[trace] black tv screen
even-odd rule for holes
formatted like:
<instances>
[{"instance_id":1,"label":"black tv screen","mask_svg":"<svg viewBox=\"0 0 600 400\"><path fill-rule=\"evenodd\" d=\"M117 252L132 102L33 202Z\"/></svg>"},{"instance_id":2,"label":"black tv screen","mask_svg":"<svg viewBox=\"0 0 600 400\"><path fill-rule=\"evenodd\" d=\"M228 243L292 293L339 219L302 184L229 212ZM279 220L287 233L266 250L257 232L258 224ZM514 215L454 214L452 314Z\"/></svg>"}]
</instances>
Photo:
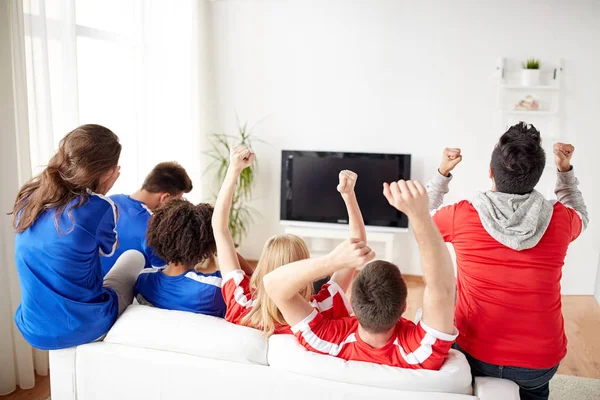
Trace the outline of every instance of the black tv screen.
<instances>
[{"instance_id":1,"label":"black tv screen","mask_svg":"<svg viewBox=\"0 0 600 400\"><path fill-rule=\"evenodd\" d=\"M335 152L291 151L283 150L282 155L281 198L281 220L348 224L346 207L337 189L339 171L346 169L351 170L359 174L355 190L364 220L366 225L399 228L408 228L408 220L405 215L391 207L383 195L383 183L406 179L410 179L411 156L404 154L382 154Z\"/></svg>"}]
</instances>

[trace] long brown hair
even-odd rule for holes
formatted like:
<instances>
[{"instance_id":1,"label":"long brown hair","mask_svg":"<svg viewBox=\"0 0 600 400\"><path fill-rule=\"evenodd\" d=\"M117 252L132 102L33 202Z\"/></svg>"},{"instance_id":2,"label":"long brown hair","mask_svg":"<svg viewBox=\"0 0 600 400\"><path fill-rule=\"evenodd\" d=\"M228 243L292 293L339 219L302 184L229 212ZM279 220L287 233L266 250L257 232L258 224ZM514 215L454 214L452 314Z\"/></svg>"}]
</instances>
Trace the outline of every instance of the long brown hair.
<instances>
[{"instance_id":1,"label":"long brown hair","mask_svg":"<svg viewBox=\"0 0 600 400\"><path fill-rule=\"evenodd\" d=\"M88 198L88 189L96 192L102 176L113 168L117 167L121 149L118 137L110 130L102 126L89 124L80 126L65 136L60 142L58 151L50 160L46 168L38 175L25 184L18 193L13 207L13 225L17 232L23 232L32 225L40 214L49 209L56 209L55 225L59 231L58 216L63 212L70 202L79 197L79 202L73 208L81 206ZM73 220L69 210L69 219Z\"/></svg>"},{"instance_id":2,"label":"long brown hair","mask_svg":"<svg viewBox=\"0 0 600 400\"><path fill-rule=\"evenodd\" d=\"M309 258L310 254L305 242L299 236L287 234L273 237L266 242L256 268L251 278L250 287L253 294L254 305L248 314L243 317L241 323L244 325L260 329L268 336L273 334L277 325L284 325L286 322L282 314L275 304L269 297L266 292L263 285L263 277L270 272L281 266L297 261ZM298 293L308 301L313 293L313 287L311 282Z\"/></svg>"}]
</instances>

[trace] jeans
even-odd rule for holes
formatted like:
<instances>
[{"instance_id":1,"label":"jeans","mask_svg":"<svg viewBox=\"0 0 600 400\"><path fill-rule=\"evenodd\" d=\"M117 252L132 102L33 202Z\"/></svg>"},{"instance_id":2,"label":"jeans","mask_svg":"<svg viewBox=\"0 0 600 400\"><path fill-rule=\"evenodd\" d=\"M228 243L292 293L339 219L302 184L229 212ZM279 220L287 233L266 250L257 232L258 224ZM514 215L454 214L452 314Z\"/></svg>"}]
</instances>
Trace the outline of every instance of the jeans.
<instances>
[{"instance_id":1,"label":"jeans","mask_svg":"<svg viewBox=\"0 0 600 400\"><path fill-rule=\"evenodd\" d=\"M127 250L117 260L112 268L104 278L103 286L111 289L117 294L118 300L118 315L120 316L131 303L132 305L134 288L139 273L144 268L145 260L144 256L139 251L133 250Z\"/></svg>"},{"instance_id":2,"label":"jeans","mask_svg":"<svg viewBox=\"0 0 600 400\"><path fill-rule=\"evenodd\" d=\"M548 400L550 391L549 388L549 382L555 374L559 365L549 369L532 369L509 366L500 366L483 362L474 358L464 351L455 343L453 347L458 350L464 353L470 365L473 377L480 376L484 376L507 379L516 383L520 389L520 398L523 400Z\"/></svg>"}]
</instances>

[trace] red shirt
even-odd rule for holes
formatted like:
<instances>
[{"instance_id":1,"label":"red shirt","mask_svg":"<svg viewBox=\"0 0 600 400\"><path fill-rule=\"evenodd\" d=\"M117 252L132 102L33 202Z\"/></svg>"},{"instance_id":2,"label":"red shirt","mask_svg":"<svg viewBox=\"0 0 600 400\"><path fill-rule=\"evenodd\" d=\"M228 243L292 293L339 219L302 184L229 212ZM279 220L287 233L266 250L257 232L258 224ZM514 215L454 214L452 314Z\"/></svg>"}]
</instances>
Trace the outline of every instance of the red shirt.
<instances>
[{"instance_id":1,"label":"red shirt","mask_svg":"<svg viewBox=\"0 0 600 400\"><path fill-rule=\"evenodd\" d=\"M242 270L236 269L223 277L222 289L222 293L227 309L225 319L230 322L240 325L242 320L248 313L254 305L253 295L250 286L250 279ZM352 312L350 304L339 285L333 281L330 280L327 284L323 285L320 291L311 297L311 305L328 316L333 318L348 317ZM276 326L275 333L280 334L293 334L288 324Z\"/></svg>"},{"instance_id":2,"label":"red shirt","mask_svg":"<svg viewBox=\"0 0 600 400\"><path fill-rule=\"evenodd\" d=\"M491 237L483 227L478 212L467 200L437 210L433 218L446 242L451 242L454 247L458 272L457 301L455 312L455 323L460 333L457 342L460 347L476 359L496 365L538 369L552 368L565 357L567 344L561 307L560 283L564 261L568 246L582 232L582 220L576 211L557 202L554 206L552 219L543 237L534 248L518 251L505 246Z\"/></svg>"},{"instance_id":3,"label":"red shirt","mask_svg":"<svg viewBox=\"0 0 600 400\"><path fill-rule=\"evenodd\" d=\"M323 313L314 310L309 316L291 328L301 344L310 351L335 356L346 360L363 361L403 368L439 370L447 357L452 344L458 333L451 335L441 332L427 326L420 321L416 324L411 321L401 318L396 325L396 330L386 345L381 348L376 349L362 341L358 333L358 322L356 317L333 318Z\"/></svg>"}]
</instances>

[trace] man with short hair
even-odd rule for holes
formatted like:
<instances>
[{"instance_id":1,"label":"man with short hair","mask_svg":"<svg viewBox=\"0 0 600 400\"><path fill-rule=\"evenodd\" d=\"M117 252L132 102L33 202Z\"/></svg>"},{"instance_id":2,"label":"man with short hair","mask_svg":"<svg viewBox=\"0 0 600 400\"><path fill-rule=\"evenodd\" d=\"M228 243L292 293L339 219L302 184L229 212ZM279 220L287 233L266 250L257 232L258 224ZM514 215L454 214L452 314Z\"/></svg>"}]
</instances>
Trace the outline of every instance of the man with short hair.
<instances>
[{"instance_id":1,"label":"man with short hair","mask_svg":"<svg viewBox=\"0 0 600 400\"><path fill-rule=\"evenodd\" d=\"M452 262L448 251L437 228L429 215L427 190L418 182L402 181L384 184L384 194L390 204L409 217L419 247L426 284L424 292L422 319L416 323L400 317L406 309L407 288L398 267L386 261L374 261L367 264L358 275L353 284L351 302L355 315L338 318L332 318L314 309L298 292L309 283L328 275L335 277L334 272L363 265L376 256L365 243L356 238L345 241L324 257L303 260L280 267L266 275L263 281L266 291L279 309L300 343L310 351L327 354L345 359L370 362L405 368L439 370L446 358L457 334L454 324L453 302L455 287Z\"/></svg>"},{"instance_id":2,"label":"man with short hair","mask_svg":"<svg viewBox=\"0 0 600 400\"><path fill-rule=\"evenodd\" d=\"M164 266L165 262L157 256L146 244L146 234L149 220L153 211L173 198L180 198L184 193L188 193L193 189L192 182L185 169L176 162L163 162L156 165L145 179L141 189L130 195L121 194L109 196L111 200L115 203L118 209L118 217L116 227L118 238L118 247L111 257L102 257L101 261L104 275L108 273L121 254L128 250L137 250L144 254L146 260L145 267L154 267Z\"/></svg>"},{"instance_id":3,"label":"man with short hair","mask_svg":"<svg viewBox=\"0 0 600 400\"><path fill-rule=\"evenodd\" d=\"M457 304L455 314L459 335L456 346L467 355L474 376L492 376L511 380L519 384L521 399L547 399L549 395L549 384L567 350L561 306L560 283L564 261L569 244L578 237L588 222L587 211L570 161L575 148L569 144L558 143L554 145L554 160L558 170L555 191L558 201L548 201L538 192L534 190L544 170L546 158L541 142L540 132L531 125L519 123L503 134L493 151L490 164L491 190L476 194L472 202L464 201L438 209L452 177L450 173L462 159L461 149L445 149L438 175L427 184L433 217L445 241L453 243L456 254L458 277Z\"/></svg>"}]
</instances>

